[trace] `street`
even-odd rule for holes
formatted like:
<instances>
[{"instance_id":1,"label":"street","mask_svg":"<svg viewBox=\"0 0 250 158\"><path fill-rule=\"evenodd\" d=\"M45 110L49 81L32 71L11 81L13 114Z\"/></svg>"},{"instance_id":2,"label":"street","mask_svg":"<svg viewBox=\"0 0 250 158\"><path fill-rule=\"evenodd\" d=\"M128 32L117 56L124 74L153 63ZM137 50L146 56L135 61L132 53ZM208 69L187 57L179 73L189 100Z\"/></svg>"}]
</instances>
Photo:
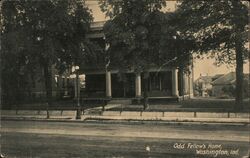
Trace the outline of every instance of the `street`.
<instances>
[{"instance_id":1,"label":"street","mask_svg":"<svg viewBox=\"0 0 250 158\"><path fill-rule=\"evenodd\" d=\"M228 157L242 157L247 155L249 151L249 126L236 126L213 124L214 125L176 124L125 123L121 124L108 122L56 122L34 121L6 121L2 120L1 125L1 153L6 157L54 157L97 157L116 158L139 157L166 157L173 158Z\"/></svg>"}]
</instances>

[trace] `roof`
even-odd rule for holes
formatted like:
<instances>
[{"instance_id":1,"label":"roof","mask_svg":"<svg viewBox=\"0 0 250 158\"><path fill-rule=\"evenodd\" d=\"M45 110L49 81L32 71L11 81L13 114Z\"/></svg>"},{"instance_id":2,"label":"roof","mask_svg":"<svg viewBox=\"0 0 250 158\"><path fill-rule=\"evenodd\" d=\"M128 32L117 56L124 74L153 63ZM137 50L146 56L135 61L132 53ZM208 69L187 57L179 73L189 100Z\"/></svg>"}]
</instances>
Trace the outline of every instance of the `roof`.
<instances>
[{"instance_id":1,"label":"roof","mask_svg":"<svg viewBox=\"0 0 250 158\"><path fill-rule=\"evenodd\" d=\"M236 74L235 72L231 72L229 73L224 75L215 80L210 84L214 85L222 85L235 84L236 80ZM249 74L244 74L244 75L243 79L247 81L249 81Z\"/></svg>"},{"instance_id":2,"label":"roof","mask_svg":"<svg viewBox=\"0 0 250 158\"><path fill-rule=\"evenodd\" d=\"M235 72L231 72L229 73L224 75L218 78L211 83L213 85L224 85L233 84L235 81L236 77L236 73Z\"/></svg>"},{"instance_id":3,"label":"roof","mask_svg":"<svg viewBox=\"0 0 250 158\"><path fill-rule=\"evenodd\" d=\"M213 81L223 76L225 74L217 74L212 77L212 81Z\"/></svg>"}]
</instances>

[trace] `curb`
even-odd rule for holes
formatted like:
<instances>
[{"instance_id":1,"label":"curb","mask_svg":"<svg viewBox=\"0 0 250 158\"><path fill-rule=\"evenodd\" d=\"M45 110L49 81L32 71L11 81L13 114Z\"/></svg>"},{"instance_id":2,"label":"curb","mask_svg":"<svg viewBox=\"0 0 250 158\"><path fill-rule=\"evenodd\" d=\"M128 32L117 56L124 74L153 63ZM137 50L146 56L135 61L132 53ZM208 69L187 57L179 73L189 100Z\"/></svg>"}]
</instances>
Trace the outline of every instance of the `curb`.
<instances>
[{"instance_id":1,"label":"curb","mask_svg":"<svg viewBox=\"0 0 250 158\"><path fill-rule=\"evenodd\" d=\"M84 123L88 122L99 123L103 122L118 123L143 123L162 124L201 124L205 125L210 124L216 125L214 124L221 125L241 125L246 126L250 125L250 122L248 121L236 121L232 122L228 121L223 121L203 120L195 120L186 118L182 119L178 119L172 118L167 120L163 120L158 118L154 119L151 118L149 119L144 118L140 119L126 118L122 118L104 117L94 117L82 116L82 118L78 120L75 120L77 119L71 117L65 118L52 118L46 119L48 118L27 117L1 117L1 120L8 121L31 121L50 122L71 122Z\"/></svg>"},{"instance_id":2,"label":"curb","mask_svg":"<svg viewBox=\"0 0 250 158\"><path fill-rule=\"evenodd\" d=\"M100 112L99 116L117 116L128 117L132 116L145 117L177 117L184 118L182 117L195 118L231 118L235 119L242 118L246 119L246 118L250 119L250 113L248 112L201 112L191 111L181 112L171 111L159 112L139 111L98 111ZM16 112L17 111L9 110L3 110L2 109L1 114L4 118L5 116L10 117L28 116L39 117L45 117L47 113L46 111L42 110L43 111L24 110ZM51 117L73 117L76 115L76 111L72 110L52 110L54 111L49 111ZM84 111L84 115L94 115L88 112L93 110L94 109L89 109Z\"/></svg>"}]
</instances>

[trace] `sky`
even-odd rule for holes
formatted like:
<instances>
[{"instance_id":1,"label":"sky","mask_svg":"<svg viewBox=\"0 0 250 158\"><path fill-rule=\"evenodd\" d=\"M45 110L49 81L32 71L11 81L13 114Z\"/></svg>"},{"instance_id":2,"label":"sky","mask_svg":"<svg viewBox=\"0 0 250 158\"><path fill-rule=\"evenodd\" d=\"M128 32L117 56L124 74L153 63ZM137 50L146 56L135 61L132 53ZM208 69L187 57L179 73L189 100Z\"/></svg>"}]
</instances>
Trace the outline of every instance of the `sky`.
<instances>
[{"instance_id":1,"label":"sky","mask_svg":"<svg viewBox=\"0 0 250 158\"><path fill-rule=\"evenodd\" d=\"M215 60L214 59L210 59L204 58L206 59L195 59L194 64L194 79L196 79L201 75L199 74L212 76L218 74L225 74L230 72L235 71L235 67L229 67L225 65L217 66L214 65ZM107 20L104 13L100 10L99 6L97 1L93 0L87 0L86 3L92 11L93 17L94 17L94 21L103 21ZM175 1L171 1L167 2L167 8L163 10L165 11L173 11L175 7L176 3ZM249 73L249 63L248 61L245 65L244 63L244 73Z\"/></svg>"},{"instance_id":2,"label":"sky","mask_svg":"<svg viewBox=\"0 0 250 158\"><path fill-rule=\"evenodd\" d=\"M106 18L104 13L100 10L98 3L98 1L96 0L86 0L86 5L88 5L88 7L92 10L93 18L94 16L94 21L104 21L108 19ZM167 7L164 9L162 10L167 11L173 11L175 7L176 3L175 1L171 1L167 2Z\"/></svg>"},{"instance_id":3,"label":"sky","mask_svg":"<svg viewBox=\"0 0 250 158\"><path fill-rule=\"evenodd\" d=\"M104 21L108 19L106 18L104 13L100 10L98 3L98 1L92 0L86 0L86 5L91 9L94 19L95 23L97 21Z\"/></svg>"},{"instance_id":4,"label":"sky","mask_svg":"<svg viewBox=\"0 0 250 158\"><path fill-rule=\"evenodd\" d=\"M215 59L196 59L194 62L194 79L197 79L200 75L201 73L204 76L208 75L209 76L213 76L217 74L225 74L231 72L235 72L235 67L230 67L226 65L223 65L219 66L219 67L214 65ZM243 68L244 72L245 73L249 73L249 61L246 63L245 63Z\"/></svg>"}]
</instances>

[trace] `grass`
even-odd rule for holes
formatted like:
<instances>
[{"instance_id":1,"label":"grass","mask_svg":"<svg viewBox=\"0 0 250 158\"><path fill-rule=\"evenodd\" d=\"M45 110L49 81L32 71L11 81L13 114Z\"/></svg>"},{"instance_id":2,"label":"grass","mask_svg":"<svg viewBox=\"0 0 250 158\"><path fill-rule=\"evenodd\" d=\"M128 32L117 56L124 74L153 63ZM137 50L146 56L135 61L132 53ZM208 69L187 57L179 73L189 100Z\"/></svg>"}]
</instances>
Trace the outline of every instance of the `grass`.
<instances>
[{"instance_id":1,"label":"grass","mask_svg":"<svg viewBox=\"0 0 250 158\"><path fill-rule=\"evenodd\" d=\"M234 111L235 103L236 102L232 99L222 99L204 98L193 98L195 99L190 99L183 101L173 103L159 104L152 104L148 106L150 107L144 111L146 111L164 112L165 111L186 111L213 112L217 112ZM121 106L109 109L111 111L143 111L143 105L125 105ZM250 108L249 101L249 99L245 100L244 99L243 105L244 103L244 108L242 112L248 112Z\"/></svg>"},{"instance_id":2,"label":"grass","mask_svg":"<svg viewBox=\"0 0 250 158\"><path fill-rule=\"evenodd\" d=\"M203 98L200 98L196 99L192 99L186 100L181 103L183 109L184 108L217 108L230 109L234 108L235 104L235 101L232 99L223 99ZM245 108L249 108L249 99L243 101L243 105Z\"/></svg>"}]
</instances>

